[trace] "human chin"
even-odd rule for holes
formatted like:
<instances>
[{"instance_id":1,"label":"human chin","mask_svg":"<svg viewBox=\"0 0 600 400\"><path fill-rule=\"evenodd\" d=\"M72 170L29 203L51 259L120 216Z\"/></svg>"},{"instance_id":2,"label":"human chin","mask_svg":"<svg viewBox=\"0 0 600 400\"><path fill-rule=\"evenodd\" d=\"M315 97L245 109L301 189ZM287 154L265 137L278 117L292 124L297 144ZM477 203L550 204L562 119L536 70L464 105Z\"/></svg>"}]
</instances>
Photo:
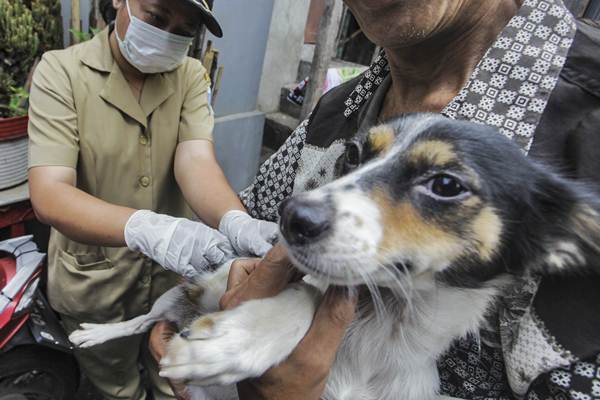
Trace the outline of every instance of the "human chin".
<instances>
[{"instance_id":1,"label":"human chin","mask_svg":"<svg viewBox=\"0 0 600 400\"><path fill-rule=\"evenodd\" d=\"M368 10L379 10L399 3L402 4L407 2L407 0L344 0L344 3L350 7L351 9L354 8Z\"/></svg>"}]
</instances>

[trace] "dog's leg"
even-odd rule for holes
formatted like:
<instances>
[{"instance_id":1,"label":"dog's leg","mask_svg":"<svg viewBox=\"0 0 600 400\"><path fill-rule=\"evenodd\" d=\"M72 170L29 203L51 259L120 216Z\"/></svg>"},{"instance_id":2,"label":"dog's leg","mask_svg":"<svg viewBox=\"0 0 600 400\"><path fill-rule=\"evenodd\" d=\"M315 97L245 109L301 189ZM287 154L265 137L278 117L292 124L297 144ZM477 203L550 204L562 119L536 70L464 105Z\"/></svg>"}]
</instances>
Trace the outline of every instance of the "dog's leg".
<instances>
[{"instance_id":1,"label":"dog's leg","mask_svg":"<svg viewBox=\"0 0 600 400\"><path fill-rule=\"evenodd\" d=\"M150 329L154 323L165 320L176 324L180 326L185 319L190 319L190 313L193 319L202 313L212 312L218 309L218 302L226 288L227 279L232 260L230 260L211 273L204 274L197 278L196 283L179 285L169 290L159 297L148 314L139 316L130 320L116 323L98 324L85 323L81 324L80 329L72 332L69 338L72 343L78 347L85 348L101 344L110 340L142 333ZM190 298L196 294L198 298Z\"/></svg>"},{"instance_id":2,"label":"dog's leg","mask_svg":"<svg viewBox=\"0 0 600 400\"><path fill-rule=\"evenodd\" d=\"M168 378L185 381L189 384L202 386L232 384L247 378L260 376L268 369L286 359L306 333L310 327L321 293L318 289L304 282L292 285L275 297L249 301L234 309L201 317L192 323L189 327L171 340L166 357L161 362L162 367L161 376Z\"/></svg>"},{"instance_id":3,"label":"dog's leg","mask_svg":"<svg viewBox=\"0 0 600 400\"><path fill-rule=\"evenodd\" d=\"M82 348L86 348L101 344L113 339L139 334L147 331L155 323L162 320L168 320L172 322L177 322L178 312L176 305L184 295L184 288L180 285L169 290L159 297L148 314L142 315L127 321L115 323L99 324L85 323L81 324L80 329L71 333L69 340L76 346Z\"/></svg>"}]
</instances>

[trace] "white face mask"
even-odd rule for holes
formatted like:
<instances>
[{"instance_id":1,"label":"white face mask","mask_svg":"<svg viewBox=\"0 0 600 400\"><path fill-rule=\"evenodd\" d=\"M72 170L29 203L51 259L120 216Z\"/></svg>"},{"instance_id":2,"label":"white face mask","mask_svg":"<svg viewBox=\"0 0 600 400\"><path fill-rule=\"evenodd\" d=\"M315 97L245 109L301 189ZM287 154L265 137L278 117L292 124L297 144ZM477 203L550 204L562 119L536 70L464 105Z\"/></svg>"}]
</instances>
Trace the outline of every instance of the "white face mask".
<instances>
[{"instance_id":1,"label":"white face mask","mask_svg":"<svg viewBox=\"0 0 600 400\"><path fill-rule=\"evenodd\" d=\"M159 73L171 71L182 64L186 56L194 38L170 33L145 22L138 18L132 15L128 0L126 0L126 5L130 20L129 26L122 41L116 29L116 22L115 25L115 31L120 50L123 56L130 64L143 73Z\"/></svg>"}]
</instances>

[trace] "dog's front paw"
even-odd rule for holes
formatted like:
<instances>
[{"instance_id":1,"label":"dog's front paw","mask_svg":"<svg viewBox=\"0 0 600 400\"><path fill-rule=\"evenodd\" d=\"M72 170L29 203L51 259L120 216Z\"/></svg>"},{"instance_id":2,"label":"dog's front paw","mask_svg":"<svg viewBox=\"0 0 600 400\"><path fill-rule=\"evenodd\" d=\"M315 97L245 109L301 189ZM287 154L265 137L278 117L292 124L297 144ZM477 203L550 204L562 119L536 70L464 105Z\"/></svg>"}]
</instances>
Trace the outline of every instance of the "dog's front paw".
<instances>
[{"instance_id":1,"label":"dog's front paw","mask_svg":"<svg viewBox=\"0 0 600 400\"><path fill-rule=\"evenodd\" d=\"M161 376L201 386L232 384L248 378L261 376L268 369L284 360L291 352L309 328L315 308L313 296L309 291L292 289L291 292L278 298L250 301L233 310L208 315L193 322L192 325L173 338L169 345L167 355L161 360Z\"/></svg>"}]
</instances>

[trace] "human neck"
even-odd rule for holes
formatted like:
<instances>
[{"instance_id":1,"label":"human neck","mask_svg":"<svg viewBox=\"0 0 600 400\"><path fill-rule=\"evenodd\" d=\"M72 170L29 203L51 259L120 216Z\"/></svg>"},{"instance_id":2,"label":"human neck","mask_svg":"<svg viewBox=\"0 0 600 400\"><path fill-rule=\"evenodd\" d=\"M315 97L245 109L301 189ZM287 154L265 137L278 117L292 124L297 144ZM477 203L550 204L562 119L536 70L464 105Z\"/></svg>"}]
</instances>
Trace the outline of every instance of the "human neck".
<instances>
[{"instance_id":1,"label":"human neck","mask_svg":"<svg viewBox=\"0 0 600 400\"><path fill-rule=\"evenodd\" d=\"M116 36L116 29L110 34L109 41L111 50L113 57L127 81L131 83L135 83L144 82L146 75L141 72L131 65L123 56L120 50Z\"/></svg>"},{"instance_id":2,"label":"human neck","mask_svg":"<svg viewBox=\"0 0 600 400\"><path fill-rule=\"evenodd\" d=\"M392 83L386 96L381 114L382 120L407 112L439 112L457 95L467 82L478 62L508 22L517 12L522 2L513 0L501 0L499 1L481 1L475 10L458 10L456 18L429 38L413 45L396 48L384 48L389 62Z\"/></svg>"}]
</instances>

